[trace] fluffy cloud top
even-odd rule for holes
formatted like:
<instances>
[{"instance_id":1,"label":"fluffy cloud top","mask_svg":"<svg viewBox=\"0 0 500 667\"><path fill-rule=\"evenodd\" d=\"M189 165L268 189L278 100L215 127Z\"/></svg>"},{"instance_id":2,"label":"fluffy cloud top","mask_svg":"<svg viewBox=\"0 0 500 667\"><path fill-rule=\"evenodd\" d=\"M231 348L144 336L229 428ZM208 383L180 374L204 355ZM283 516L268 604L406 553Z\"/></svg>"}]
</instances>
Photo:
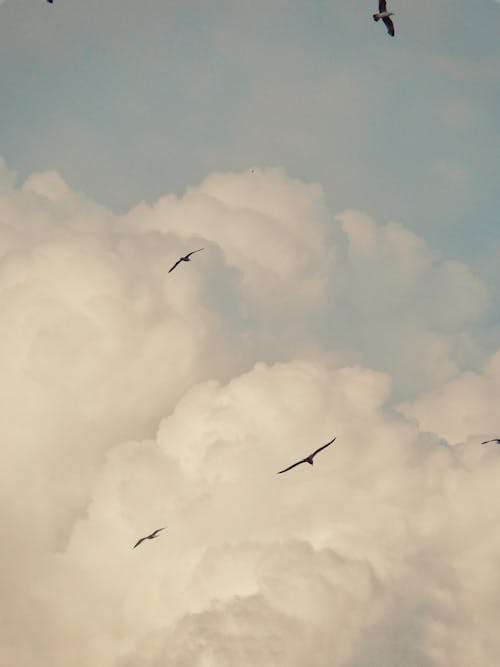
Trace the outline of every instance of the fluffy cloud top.
<instances>
[{"instance_id":1,"label":"fluffy cloud top","mask_svg":"<svg viewBox=\"0 0 500 667\"><path fill-rule=\"evenodd\" d=\"M498 350L488 362L482 373L468 371L458 376L436 389L400 406L401 413L410 418L415 418L423 429L432 431L451 442L462 442L469 436L497 437L499 416L498 409L500 402L500 350Z\"/></svg>"},{"instance_id":2,"label":"fluffy cloud top","mask_svg":"<svg viewBox=\"0 0 500 667\"><path fill-rule=\"evenodd\" d=\"M207 178L199 187L189 189L181 199L171 196L161 197L153 207L142 204L129 213L124 222L127 228L142 233L146 230L156 230L164 234L175 234L181 240L203 238L219 247L225 263L239 274L245 297L270 310L283 307L289 301L313 305L320 300L325 287L324 277L327 261L323 229L326 213L321 188L285 177L280 169L270 169L265 171L253 170L247 174L215 174Z\"/></svg>"},{"instance_id":3,"label":"fluffy cloud top","mask_svg":"<svg viewBox=\"0 0 500 667\"><path fill-rule=\"evenodd\" d=\"M392 373L397 389L409 395L425 387L438 385L453 376L464 365L477 363L485 357L474 333L475 326L487 309L489 302L489 290L468 266L461 262L443 259L420 238L396 221L379 226L370 216L358 211L346 211L337 216L342 230L337 242L335 261L330 276L327 324L330 338L334 341L336 350L342 350L345 357Z\"/></svg>"},{"instance_id":4,"label":"fluffy cloud top","mask_svg":"<svg viewBox=\"0 0 500 667\"><path fill-rule=\"evenodd\" d=\"M301 667L482 666L494 663L500 647L495 625L498 612L499 511L494 499L500 470L497 450L478 446L475 434L494 433L499 380L498 354L477 374L463 373L463 360L485 355L474 335L474 325L488 305L488 291L467 265L441 259L399 223L380 225L360 212L343 212L334 230L319 187L302 183L273 168L241 174L214 174L179 198L165 195L152 207L142 204L120 217L73 192L56 173L36 174L20 187L5 167L0 177L0 403L3 416L1 471L3 541L0 582L6 615L0 646L0 663L22 667L132 667L226 667ZM399 366L418 378L416 389L399 414L390 409ZM338 441L314 463L278 477L275 472L335 435ZM206 248L193 262L167 274L174 259L197 244ZM137 538L162 525L169 526L158 539L131 550ZM384 339L393 347L393 359L382 353Z\"/></svg>"}]
</instances>

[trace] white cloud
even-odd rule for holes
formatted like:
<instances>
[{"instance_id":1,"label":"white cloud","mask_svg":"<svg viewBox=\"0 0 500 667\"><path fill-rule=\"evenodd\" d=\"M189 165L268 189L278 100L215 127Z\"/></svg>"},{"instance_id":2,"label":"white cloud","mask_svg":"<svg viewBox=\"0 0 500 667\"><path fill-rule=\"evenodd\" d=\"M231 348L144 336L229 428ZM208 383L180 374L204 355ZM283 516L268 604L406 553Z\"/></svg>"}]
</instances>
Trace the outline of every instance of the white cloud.
<instances>
[{"instance_id":1,"label":"white cloud","mask_svg":"<svg viewBox=\"0 0 500 667\"><path fill-rule=\"evenodd\" d=\"M362 368L325 368L320 364L298 361L271 367L261 365L224 386L211 382L193 387L161 425L156 442L116 445L101 470L86 515L77 521L65 552L48 568L50 575L36 585L37 595L56 617L73 619L71 640L84 647L80 663L159 666L167 659L174 667L242 665L362 665L362 656L374 649L388 650L396 619L407 618L411 638L377 665L426 664L447 667L451 656L458 667L468 667L472 656L486 665L500 648L493 632L498 594L491 568L500 546L494 527L500 515L490 501L500 469L500 457L470 457L475 445L455 451L419 434L416 427L383 413L389 385L385 377ZM334 430L339 440L311 469L305 466L278 478L275 470L329 436ZM169 529L159 539L135 551L129 549L139 534L166 523Z\"/></svg>"},{"instance_id":2,"label":"white cloud","mask_svg":"<svg viewBox=\"0 0 500 667\"><path fill-rule=\"evenodd\" d=\"M362 312L375 311L380 315L400 318L403 310L406 318L411 317L416 320L426 313L425 326L436 330L450 332L463 327L478 317L488 306L488 289L464 262L446 261L428 247L424 240L407 229L401 223L391 222L379 226L363 212L347 211L337 216L347 240L346 251L349 263L345 270L346 278L357 288L356 301L363 300Z\"/></svg>"},{"instance_id":3,"label":"white cloud","mask_svg":"<svg viewBox=\"0 0 500 667\"><path fill-rule=\"evenodd\" d=\"M198 187L188 189L184 197L165 196L152 207L143 204L131 210L121 223L134 234L154 230L167 237L175 236L185 240L180 251L196 246L204 238L211 242L211 250L219 252L223 265L232 272L224 277L235 289L233 308L243 319L243 327L248 329L252 320L251 338L257 354L272 361L274 354L286 359L286 350L314 349L316 342L310 334L310 322L317 322L317 330L323 328L322 342L334 353L340 353L346 360L370 365L392 372L398 390L406 395L449 379L466 363L477 362L484 353L468 329L480 319L490 302L487 288L468 266L460 262L443 259L419 237L397 222L378 224L366 214L358 211L345 211L337 216L342 232L335 231L336 243L328 248L327 239L329 224L321 189L289 178L279 169L268 169L239 174L216 174L209 177Z\"/></svg>"},{"instance_id":4,"label":"white cloud","mask_svg":"<svg viewBox=\"0 0 500 667\"><path fill-rule=\"evenodd\" d=\"M168 243L160 238L131 237L116 230L113 216L71 194L59 179L51 174L30 179L23 189L7 192L0 200L2 262L0 266L0 302L2 310L1 361L3 380L0 390L4 413L11 415L4 429L5 452L10 462L4 472L9 489L17 484L26 466L39 465L40 501L33 506L34 513L56 513L63 520L86 498L88 481L107 448L118 440L150 431L162 413L194 380L212 374L221 368L222 354L207 352L217 347L220 325L217 315L203 306L203 285L195 268L172 290L166 269L172 252ZM51 539L55 539L62 526L55 520Z\"/></svg>"},{"instance_id":5,"label":"white cloud","mask_svg":"<svg viewBox=\"0 0 500 667\"><path fill-rule=\"evenodd\" d=\"M4 416L0 457L3 537L0 583L9 614L0 645L0 662L18 667L159 666L167 661L174 667L277 666L356 667L416 664L435 667L490 665L500 650L494 624L497 615L498 506L492 503L500 470L500 456L472 441L452 448L420 427L447 438L454 433L452 409L466 395L470 424L483 423L482 400L490 393L489 418L493 421L498 364L496 355L470 390L468 376L459 374L461 337L487 307L487 290L466 265L440 259L423 241L395 222L382 226L358 211L341 214L335 247L327 247L328 218L320 188L291 179L279 170L213 175L180 198L164 197L153 207L142 205L118 217L70 189L56 173L33 175L21 188L5 169L0 177L0 402ZM398 367L425 376L438 393L418 396L406 411L410 420L386 408ZM335 435L338 442L320 455L313 469L304 465L281 477L275 472ZM329 307L350 326L334 325L328 351L314 331L321 313ZM168 275L171 261L200 241L207 251ZM387 374L345 360L361 347ZM156 540L131 549L138 537L164 524L169 528ZM236 324L231 321L233 305L243 313ZM281 363L261 363L265 355L286 360ZM422 419L428 401L437 407ZM356 327L365 325L366 346Z\"/></svg>"},{"instance_id":6,"label":"white cloud","mask_svg":"<svg viewBox=\"0 0 500 667\"><path fill-rule=\"evenodd\" d=\"M337 216L343 233L339 238L329 283L330 290L328 326L337 351L343 350L344 357L391 372L398 389L413 394L425 387L436 385L452 377L463 364L481 358L482 352L470 331L489 305L489 290L463 262L443 260L423 240L396 221L381 225L360 211L346 211Z\"/></svg>"},{"instance_id":7,"label":"white cloud","mask_svg":"<svg viewBox=\"0 0 500 667\"><path fill-rule=\"evenodd\" d=\"M500 429L498 407L500 400L500 349L493 356L486 365L482 373L468 371L462 374L436 389L400 406L400 411L408 417L416 419L422 429L432 431L454 443L463 442L470 438L477 440L480 438L499 437Z\"/></svg>"},{"instance_id":8,"label":"white cloud","mask_svg":"<svg viewBox=\"0 0 500 667\"><path fill-rule=\"evenodd\" d=\"M285 307L291 302L295 308L299 304L309 307L321 300L325 287L324 275L327 264L323 226L327 214L320 186L308 184L286 177L281 169L268 169L240 174L215 174L208 177L198 188L190 188L181 199L171 196L161 197L152 208L143 204L132 210L124 221L128 229L136 230L157 230L165 234L175 234L185 240L203 237L218 246L226 264L238 272L245 297L267 309L273 310Z\"/></svg>"}]
</instances>

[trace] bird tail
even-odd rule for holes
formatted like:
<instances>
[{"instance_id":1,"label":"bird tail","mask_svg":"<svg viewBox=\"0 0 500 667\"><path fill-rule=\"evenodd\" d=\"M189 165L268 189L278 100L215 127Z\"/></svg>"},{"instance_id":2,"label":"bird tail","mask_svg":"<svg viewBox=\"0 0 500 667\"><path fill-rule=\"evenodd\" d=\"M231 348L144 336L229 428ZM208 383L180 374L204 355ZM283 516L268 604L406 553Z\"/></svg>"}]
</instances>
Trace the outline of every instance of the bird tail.
<instances>
[{"instance_id":1,"label":"bird tail","mask_svg":"<svg viewBox=\"0 0 500 667\"><path fill-rule=\"evenodd\" d=\"M380 18L377 14L373 14L373 18L375 22L376 20L376 22L380 20Z\"/></svg>"}]
</instances>

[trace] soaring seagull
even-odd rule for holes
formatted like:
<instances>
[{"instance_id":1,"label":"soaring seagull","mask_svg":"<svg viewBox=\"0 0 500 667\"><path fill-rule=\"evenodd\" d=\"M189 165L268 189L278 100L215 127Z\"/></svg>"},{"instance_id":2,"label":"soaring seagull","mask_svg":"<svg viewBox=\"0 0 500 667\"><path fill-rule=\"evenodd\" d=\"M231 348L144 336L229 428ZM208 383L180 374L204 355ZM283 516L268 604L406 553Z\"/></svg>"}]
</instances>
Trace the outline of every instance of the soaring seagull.
<instances>
[{"instance_id":1,"label":"soaring seagull","mask_svg":"<svg viewBox=\"0 0 500 667\"><path fill-rule=\"evenodd\" d=\"M313 460L316 455L321 451L332 444L336 440L335 436L331 441L322 446L306 457L301 460L278 472L277 474L280 474L286 472L299 465L304 463L308 463L313 466Z\"/></svg>"},{"instance_id":2,"label":"soaring seagull","mask_svg":"<svg viewBox=\"0 0 500 667\"><path fill-rule=\"evenodd\" d=\"M157 537L158 537L158 535L162 530L166 529L166 527L162 527L162 528L157 529L150 534L150 535L143 537L137 541L137 542L132 548L134 549L142 543L143 541L153 539Z\"/></svg>"},{"instance_id":3,"label":"soaring seagull","mask_svg":"<svg viewBox=\"0 0 500 667\"><path fill-rule=\"evenodd\" d=\"M391 36L395 36L395 31L393 22L390 17L395 13L387 11L386 0L379 0L379 13L373 14L373 18L376 22L377 20L382 19L387 29L388 34Z\"/></svg>"},{"instance_id":4,"label":"soaring seagull","mask_svg":"<svg viewBox=\"0 0 500 667\"><path fill-rule=\"evenodd\" d=\"M500 444L500 438L496 438L483 442L482 443L482 444L486 444L494 442L495 443Z\"/></svg>"},{"instance_id":5,"label":"soaring seagull","mask_svg":"<svg viewBox=\"0 0 500 667\"><path fill-rule=\"evenodd\" d=\"M205 248L203 248L196 250L192 251L184 256L180 257L174 265L169 269L169 273L173 271L181 262L185 261L187 262L192 261L190 258L193 254L200 251L204 249Z\"/></svg>"}]
</instances>

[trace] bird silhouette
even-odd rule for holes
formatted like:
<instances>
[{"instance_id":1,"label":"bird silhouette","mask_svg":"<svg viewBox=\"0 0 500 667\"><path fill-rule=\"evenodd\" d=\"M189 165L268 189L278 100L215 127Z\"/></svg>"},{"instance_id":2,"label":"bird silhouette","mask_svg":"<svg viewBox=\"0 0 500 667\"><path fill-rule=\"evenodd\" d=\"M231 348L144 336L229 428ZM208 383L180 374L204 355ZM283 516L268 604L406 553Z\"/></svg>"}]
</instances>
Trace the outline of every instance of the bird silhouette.
<instances>
[{"instance_id":1,"label":"bird silhouette","mask_svg":"<svg viewBox=\"0 0 500 667\"><path fill-rule=\"evenodd\" d=\"M204 249L205 248L203 248L196 250L192 251L184 256L180 257L174 265L169 269L169 273L173 271L181 262L186 261L184 262L192 261L190 258L193 254L200 251Z\"/></svg>"},{"instance_id":2,"label":"bird silhouette","mask_svg":"<svg viewBox=\"0 0 500 667\"><path fill-rule=\"evenodd\" d=\"M495 439L488 440L481 443L482 444L486 444L494 442L495 443L500 444L500 438L493 438Z\"/></svg>"},{"instance_id":3,"label":"bird silhouette","mask_svg":"<svg viewBox=\"0 0 500 667\"><path fill-rule=\"evenodd\" d=\"M321 451L332 444L336 440L335 436L331 441L320 447L312 453L306 457L297 462L278 472L277 474L281 474L290 470L295 467L304 463L308 463L313 466L313 460L316 455Z\"/></svg>"},{"instance_id":4,"label":"bird silhouette","mask_svg":"<svg viewBox=\"0 0 500 667\"><path fill-rule=\"evenodd\" d=\"M150 534L138 540L136 544L132 547L134 549L142 543L143 541L153 539L157 537L159 533L165 529L166 529L166 527L162 527L162 528L157 529Z\"/></svg>"},{"instance_id":5,"label":"bird silhouette","mask_svg":"<svg viewBox=\"0 0 500 667\"><path fill-rule=\"evenodd\" d=\"M395 30L394 25L390 17L395 13L387 11L386 0L379 0L379 12L373 15L373 19L376 21L382 19L387 29L388 34L391 36L395 36Z\"/></svg>"}]
</instances>

